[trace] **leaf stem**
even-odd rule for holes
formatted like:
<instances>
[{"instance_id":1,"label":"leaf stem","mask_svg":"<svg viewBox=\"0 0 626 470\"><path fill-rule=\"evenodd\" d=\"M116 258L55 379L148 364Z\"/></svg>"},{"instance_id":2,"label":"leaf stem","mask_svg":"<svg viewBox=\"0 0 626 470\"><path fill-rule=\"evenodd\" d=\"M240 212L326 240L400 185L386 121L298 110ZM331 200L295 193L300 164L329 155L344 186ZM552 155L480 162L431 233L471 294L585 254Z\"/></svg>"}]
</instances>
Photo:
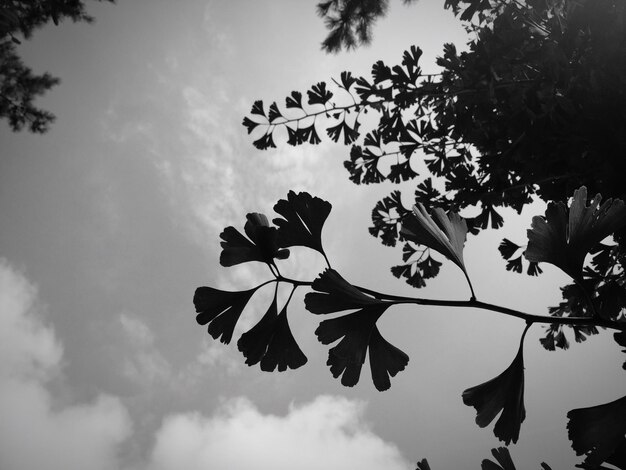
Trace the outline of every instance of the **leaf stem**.
<instances>
[{"instance_id":1,"label":"leaf stem","mask_svg":"<svg viewBox=\"0 0 626 470\"><path fill-rule=\"evenodd\" d=\"M464 308L476 308L495 312L519 318L524 320L529 323L541 323L567 325L590 325L622 331L626 331L626 322L623 323L605 320L600 318L580 317L556 317L531 314L506 307L480 301L475 299L465 300L443 300L435 299L415 298L382 294L375 291L357 286L354 286L365 293L371 295L376 298L394 304L410 304L447 307Z\"/></svg>"}]
</instances>

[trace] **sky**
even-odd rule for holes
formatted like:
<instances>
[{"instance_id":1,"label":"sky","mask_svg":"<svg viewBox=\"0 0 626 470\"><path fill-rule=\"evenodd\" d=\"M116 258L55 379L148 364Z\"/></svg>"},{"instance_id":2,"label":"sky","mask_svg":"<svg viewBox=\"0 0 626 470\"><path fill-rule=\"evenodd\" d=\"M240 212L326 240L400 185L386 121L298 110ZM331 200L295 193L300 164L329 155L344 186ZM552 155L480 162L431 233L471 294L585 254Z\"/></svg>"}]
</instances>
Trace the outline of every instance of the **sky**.
<instances>
[{"instance_id":1,"label":"sky","mask_svg":"<svg viewBox=\"0 0 626 470\"><path fill-rule=\"evenodd\" d=\"M392 0L389 16L377 25L372 46L331 56L318 48L326 32L313 3L276 0L200 1L134 0L111 5L86 2L96 22L45 27L18 48L25 61L37 72L49 71L63 81L37 102L58 117L47 134L14 133L0 123L0 406L0 467L13 470L57 470L284 469L411 469L424 457L436 469L476 468L499 444L490 426L482 430L474 424L475 410L462 404L461 391L499 375L513 361L524 323L492 312L439 308L395 307L378 323L384 336L411 356L409 365L383 394L375 390L366 367L356 388L344 388L325 365L329 347L319 344L313 333L319 320L305 311L298 290L289 312L293 333L309 360L300 370L269 374L248 366L234 344L215 343L196 322L192 297L198 285L243 291L268 278L262 266L220 267L219 233L229 224L242 229L247 212L271 213L274 203L292 189L321 197L334 204L322 236L332 265L350 282L389 293L464 300L468 294L462 273L447 261L440 276L418 293L388 272L400 260L400 251L385 247L367 233L371 209L393 186L354 186L342 166L349 149L331 142L295 148L279 142L277 150L257 151L241 122L257 98L269 103L347 70L364 76L378 59L399 64L403 50L414 44L423 48L422 69L432 72L444 41L462 47L468 41L459 23L435 0L422 0L410 8ZM527 417L512 455L519 468L536 468L545 460L556 470L570 468L579 460L570 447L565 430L567 410L609 402L624 394L626 379L618 373L624 358L606 331L566 351L546 352L539 344L542 328L534 325L527 335L525 351ZM508 212L505 228L468 239L464 258L479 299L542 315L557 302L567 276L547 265L539 279L506 272L496 247L503 236L523 243L532 216L544 211L538 203L519 216ZM312 281L324 266L318 257L297 248L283 269L292 276ZM242 315L234 337L250 328L266 311L269 292L260 292ZM409 193L415 182L402 185Z\"/></svg>"}]
</instances>

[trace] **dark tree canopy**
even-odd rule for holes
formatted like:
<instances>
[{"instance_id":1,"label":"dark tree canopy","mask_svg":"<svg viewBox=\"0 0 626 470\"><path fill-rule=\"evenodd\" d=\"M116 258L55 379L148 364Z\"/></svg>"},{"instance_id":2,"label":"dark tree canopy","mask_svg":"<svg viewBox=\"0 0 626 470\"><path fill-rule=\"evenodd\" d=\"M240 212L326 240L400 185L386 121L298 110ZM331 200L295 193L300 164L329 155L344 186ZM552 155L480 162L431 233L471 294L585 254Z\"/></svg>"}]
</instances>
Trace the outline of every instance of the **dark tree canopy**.
<instances>
[{"instance_id":1,"label":"dark tree canopy","mask_svg":"<svg viewBox=\"0 0 626 470\"><path fill-rule=\"evenodd\" d=\"M76 22L82 21L92 22L93 18L86 13L84 1L78 0L5 0L0 5L0 119L7 119L12 130L19 131L26 128L35 133L45 133L54 119L54 115L48 111L37 108L33 102L37 96L41 96L53 86L59 83L59 79L47 73L37 75L27 66L22 61L17 50L23 39L29 39L35 30L51 22L57 25L66 18ZM111 2L115 0L103 0Z\"/></svg>"},{"instance_id":2,"label":"dark tree canopy","mask_svg":"<svg viewBox=\"0 0 626 470\"><path fill-rule=\"evenodd\" d=\"M323 18L326 25L330 31L327 37L322 43L322 49L328 52L337 53L343 48L348 49L353 49L359 46L369 44L372 39L372 29L377 19L386 15L389 0L327 0L317 4L317 14ZM414 3L416 0L403 0L404 4Z\"/></svg>"},{"instance_id":3,"label":"dark tree canopy","mask_svg":"<svg viewBox=\"0 0 626 470\"><path fill-rule=\"evenodd\" d=\"M476 423L483 428L495 421L493 434L507 445L517 442L526 413L524 405L524 337L534 322L546 325L541 343L546 350L568 349L572 337L578 344L602 328L612 329L618 347L626 347L626 163L626 0L445 0L445 5L462 21L471 38L464 52L447 43L437 61L440 73L424 74L420 66L421 49L413 45L405 51L398 66L376 61L369 77L356 77L347 71L328 82L318 82L305 92L292 91L282 106L256 101L243 123L259 150L275 147L281 139L290 145L319 144L324 137L351 147L344 165L353 184L416 182L412 195L395 190L374 206L369 233L388 246L402 245L402 263L391 268L391 274L420 289L436 276L445 257L463 271L468 283L469 301L394 296L352 284L333 268L322 247L321 231L331 205L306 193L292 193L273 208L286 219L269 220L251 213L244 228L249 240L231 226L222 232L222 263L264 261L274 277L249 291L225 292L206 287L198 288L194 301L199 321L215 339L230 340L237 321L253 291L271 283L311 288L305 299L305 308L314 315L338 314L322 320L315 332L320 342L331 346L326 364L343 385L355 386L368 356L373 384L380 392L391 387L391 378L406 368L410 357L384 338L376 323L394 304L481 308L520 318L526 322L514 360L500 375L463 391L463 403L476 409ZM462 255L467 236L503 226L502 207L520 211L536 198L548 203L544 214L535 216L525 236L516 241L503 239L498 248L509 271L539 276L543 262L558 267L573 280L561 289L563 301L540 316L478 301ZM569 411L567 432L576 453L586 457L580 468L599 469L604 462L626 470L626 396L604 404ZM291 295L278 316L274 303L262 321L242 337L239 345L249 364L260 362L263 370L300 367L307 361L289 331L286 314ZM330 31L322 49L333 52L369 42L373 23L386 12L387 2L332 0L317 5ZM288 247L296 245L311 247L325 257L327 267L313 282L283 278L275 261L289 258ZM507 449L492 450L497 463L485 459L481 468L515 470ZM417 464L420 470L431 468L425 460Z\"/></svg>"}]
</instances>

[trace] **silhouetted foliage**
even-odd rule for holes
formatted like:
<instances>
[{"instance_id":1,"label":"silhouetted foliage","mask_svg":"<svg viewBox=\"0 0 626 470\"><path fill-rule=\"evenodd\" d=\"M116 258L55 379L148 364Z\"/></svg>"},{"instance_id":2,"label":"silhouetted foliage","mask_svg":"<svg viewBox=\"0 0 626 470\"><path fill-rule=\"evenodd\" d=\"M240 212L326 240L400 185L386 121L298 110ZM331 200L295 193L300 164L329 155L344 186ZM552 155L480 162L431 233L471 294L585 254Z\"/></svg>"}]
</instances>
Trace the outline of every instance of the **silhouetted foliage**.
<instances>
[{"instance_id":1,"label":"silhouetted foliage","mask_svg":"<svg viewBox=\"0 0 626 470\"><path fill-rule=\"evenodd\" d=\"M280 217L270 226L264 216L252 214L268 233L263 244L246 229L250 241L230 226L232 236L224 241L221 263L226 266L236 250L238 262L264 261L274 277L249 291L226 293L207 287L198 288L194 300L200 324L209 323L209 334L226 341L249 298L259 288L272 283L313 289L305 297L305 308L315 315L336 315L321 321L315 333L322 344L330 345L327 364L332 375L348 387L358 384L365 361L369 356L372 381L379 391L391 387L390 379L408 366L409 356L383 338L376 323L393 305L406 304L486 309L525 320L526 324L515 359L499 376L462 392L463 403L476 409L476 423L484 428L498 418L492 432L507 445L518 441L525 416L523 350L525 333L535 322L547 325L541 343L546 350L568 349L567 329L578 343L602 328L615 329L614 339L621 348L626 346L626 224L625 187L626 73L626 0L529 0L525 2L446 0L445 7L452 9L472 36L465 53L448 43L437 61L441 72L427 75L420 68L421 49L413 45L403 54L401 64L390 66L379 60L372 66L371 77L356 77L347 71L331 82L318 82L305 92L292 91L281 108L275 101L267 108L257 100L243 123L258 149L275 148L277 130L285 128L288 145L318 144L325 133L332 141L352 146L344 165L353 184L416 181L409 208L400 190L394 190L374 206L369 233L388 246L402 246L402 264L391 267L392 274L419 289L438 274L442 262L432 255L446 257L463 272L469 287L469 300L431 299L390 295L352 284L333 268L323 249L322 227L331 210L330 204L306 193L291 193L273 207ZM573 280L562 288L563 302L539 316L477 300L462 254L467 235L503 226L500 208L510 207L518 212L537 197L547 203L545 214L534 216L525 244L503 239L498 248L508 271L536 276L541 274L540 262L555 265ZM625 397L604 405L569 412L568 435L577 454L586 456L581 468L599 468L605 462L626 469ZM331 31L322 48L331 52L368 42L375 19L385 14L387 2L337 0L319 3L318 10ZM287 258L287 248L296 245L312 248L322 255L328 267L312 281L282 277L275 260ZM249 366L257 363L269 353L278 309L275 297L266 316L238 342ZM295 368L307 361L290 334L265 368ZM483 470L515 470L507 448L493 449L495 461L483 460ZM378 116L371 129L371 120L362 118L367 112ZM422 459L417 469L429 470L428 462ZM416 169L422 160L426 169L421 175ZM206 300L215 297L214 307Z\"/></svg>"},{"instance_id":2,"label":"silhouetted foliage","mask_svg":"<svg viewBox=\"0 0 626 470\"><path fill-rule=\"evenodd\" d=\"M7 119L12 130L19 131L25 127L35 133L45 133L54 119L54 115L48 111L37 108L32 101L60 82L48 73L37 75L23 63L17 50L23 39L30 39L34 30L52 22L57 25L66 18L76 22L92 22L93 18L86 13L85 6L82 0L5 0L0 5L0 118ZM115 0L103 0L111 3Z\"/></svg>"}]
</instances>

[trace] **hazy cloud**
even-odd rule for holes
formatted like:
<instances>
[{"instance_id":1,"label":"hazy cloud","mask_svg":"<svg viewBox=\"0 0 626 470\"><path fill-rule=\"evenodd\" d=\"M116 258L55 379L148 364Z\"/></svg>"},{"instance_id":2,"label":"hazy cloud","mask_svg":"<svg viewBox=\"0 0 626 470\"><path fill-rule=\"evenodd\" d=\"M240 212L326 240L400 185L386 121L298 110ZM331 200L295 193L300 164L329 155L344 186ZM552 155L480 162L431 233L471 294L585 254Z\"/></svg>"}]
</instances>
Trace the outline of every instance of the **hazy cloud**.
<instances>
[{"instance_id":1,"label":"hazy cloud","mask_svg":"<svg viewBox=\"0 0 626 470\"><path fill-rule=\"evenodd\" d=\"M125 409L117 398L100 395L92 403L61 406L57 403L45 384L59 375L62 359L62 348L52 329L44 324L40 314L35 287L22 275L14 270L5 260L0 259L0 414L0 468L15 470L29 470L43 468L47 470L109 470L117 468L117 448L130 434L130 421Z\"/></svg>"},{"instance_id":2,"label":"hazy cloud","mask_svg":"<svg viewBox=\"0 0 626 470\"><path fill-rule=\"evenodd\" d=\"M175 415L167 418L156 436L156 444L151 457L150 470L177 470L183 468L187 470L242 470L246 469L269 470L296 468L302 470L323 468L327 470L357 468L361 470L377 469L395 470L412 468L395 446L384 441L370 430L363 420L364 405L344 398L321 396L309 403L298 406L291 406L286 416L264 415L248 400L243 398L233 399L227 402L210 418L194 413Z\"/></svg>"},{"instance_id":3,"label":"hazy cloud","mask_svg":"<svg viewBox=\"0 0 626 470\"><path fill-rule=\"evenodd\" d=\"M120 324L125 335L132 346L132 356L126 359L123 366L124 374L128 377L142 385L153 385L155 381L166 380L170 377L171 371L171 367L169 363L165 358L158 350L155 344L155 337L152 331L140 318L126 313L121 313L119 319Z\"/></svg>"}]
</instances>

